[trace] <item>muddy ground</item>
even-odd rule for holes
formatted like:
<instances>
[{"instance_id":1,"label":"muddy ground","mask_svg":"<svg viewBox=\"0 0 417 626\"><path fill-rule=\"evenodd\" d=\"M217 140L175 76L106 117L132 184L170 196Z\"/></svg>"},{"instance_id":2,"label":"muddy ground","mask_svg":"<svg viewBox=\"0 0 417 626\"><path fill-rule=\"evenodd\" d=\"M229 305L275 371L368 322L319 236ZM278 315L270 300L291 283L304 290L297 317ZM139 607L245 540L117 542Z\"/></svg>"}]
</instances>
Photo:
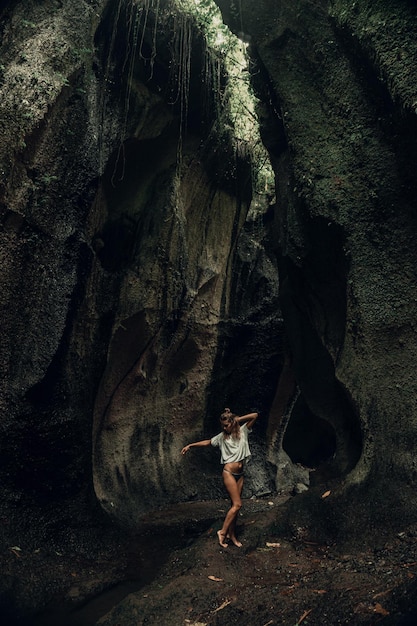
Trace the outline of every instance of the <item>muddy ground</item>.
<instances>
[{"instance_id":1,"label":"muddy ground","mask_svg":"<svg viewBox=\"0 0 417 626\"><path fill-rule=\"evenodd\" d=\"M292 536L282 537L277 531L276 519L287 498L281 497L246 500L239 518L238 535L244 545L240 549L230 544L226 550L218 545L216 534L228 505L227 500L181 504L143 519L139 533L121 533L108 527L68 529L38 547L26 545L7 546L2 555L1 623L26 626L137 626L142 625L157 626L259 626L286 625L321 626L339 624L396 626L417 623L417 592L417 525L375 543L374 547L348 550L337 545L320 543L307 536L303 528L296 529ZM27 616L36 604L45 607L35 616Z\"/></svg>"}]
</instances>

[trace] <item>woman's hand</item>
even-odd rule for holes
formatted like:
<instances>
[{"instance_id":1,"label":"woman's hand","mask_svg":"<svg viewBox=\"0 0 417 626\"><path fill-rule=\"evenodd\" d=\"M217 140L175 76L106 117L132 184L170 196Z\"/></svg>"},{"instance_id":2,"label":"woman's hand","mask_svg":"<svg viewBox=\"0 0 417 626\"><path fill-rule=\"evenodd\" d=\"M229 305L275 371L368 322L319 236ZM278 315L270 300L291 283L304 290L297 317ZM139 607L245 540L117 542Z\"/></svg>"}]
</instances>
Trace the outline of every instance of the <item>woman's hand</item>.
<instances>
[{"instance_id":1,"label":"woman's hand","mask_svg":"<svg viewBox=\"0 0 417 626\"><path fill-rule=\"evenodd\" d=\"M194 442L183 447L182 451L181 449L181 454L184 455L189 451L191 447L196 447L209 446L211 443L211 439L205 439L207 440L197 441L199 442Z\"/></svg>"}]
</instances>

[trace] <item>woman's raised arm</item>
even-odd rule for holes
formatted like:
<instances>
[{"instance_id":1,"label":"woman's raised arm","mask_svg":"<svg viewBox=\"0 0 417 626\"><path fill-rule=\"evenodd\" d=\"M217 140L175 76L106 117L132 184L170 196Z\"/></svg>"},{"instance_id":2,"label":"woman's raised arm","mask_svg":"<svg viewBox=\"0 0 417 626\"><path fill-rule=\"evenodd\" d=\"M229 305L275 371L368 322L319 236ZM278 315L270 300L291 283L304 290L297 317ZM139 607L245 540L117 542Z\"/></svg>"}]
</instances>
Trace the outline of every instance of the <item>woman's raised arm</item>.
<instances>
[{"instance_id":1,"label":"woman's raised arm","mask_svg":"<svg viewBox=\"0 0 417 626\"><path fill-rule=\"evenodd\" d=\"M245 422L247 423L247 427L250 429L253 425L258 417L259 417L259 413L257 412L251 412L253 413L245 414L246 415L236 417L235 419L238 423Z\"/></svg>"}]
</instances>

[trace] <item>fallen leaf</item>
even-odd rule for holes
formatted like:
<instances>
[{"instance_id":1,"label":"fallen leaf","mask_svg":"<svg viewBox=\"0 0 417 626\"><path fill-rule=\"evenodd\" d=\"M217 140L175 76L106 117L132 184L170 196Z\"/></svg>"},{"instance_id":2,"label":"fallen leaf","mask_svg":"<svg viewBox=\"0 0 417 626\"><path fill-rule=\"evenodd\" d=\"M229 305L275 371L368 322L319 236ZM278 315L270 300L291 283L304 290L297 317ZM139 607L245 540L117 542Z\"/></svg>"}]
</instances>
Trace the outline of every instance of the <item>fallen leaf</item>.
<instances>
[{"instance_id":1,"label":"fallen leaf","mask_svg":"<svg viewBox=\"0 0 417 626\"><path fill-rule=\"evenodd\" d=\"M391 587L391 588L385 590L378 593L373 596L373 599L376 599L387 595L391 593L395 587Z\"/></svg>"},{"instance_id":2,"label":"fallen leaf","mask_svg":"<svg viewBox=\"0 0 417 626\"><path fill-rule=\"evenodd\" d=\"M323 499L328 497L331 493L331 491L329 490L325 492L324 492L321 497Z\"/></svg>"},{"instance_id":3,"label":"fallen leaf","mask_svg":"<svg viewBox=\"0 0 417 626\"><path fill-rule=\"evenodd\" d=\"M266 542L266 546L269 547L278 548L282 545L280 543L268 542Z\"/></svg>"},{"instance_id":4,"label":"fallen leaf","mask_svg":"<svg viewBox=\"0 0 417 626\"><path fill-rule=\"evenodd\" d=\"M308 609L310 610L306 610L300 618L297 623L296 626L299 626L304 619L311 613L312 609Z\"/></svg>"},{"instance_id":5,"label":"fallen leaf","mask_svg":"<svg viewBox=\"0 0 417 626\"><path fill-rule=\"evenodd\" d=\"M216 612L217 612L223 609L232 602L230 601L232 600L225 600L218 608L213 611Z\"/></svg>"},{"instance_id":6,"label":"fallen leaf","mask_svg":"<svg viewBox=\"0 0 417 626\"><path fill-rule=\"evenodd\" d=\"M209 575L208 578L209 579L213 581L220 582L224 580L221 578L216 577L212 575Z\"/></svg>"},{"instance_id":7,"label":"fallen leaf","mask_svg":"<svg viewBox=\"0 0 417 626\"><path fill-rule=\"evenodd\" d=\"M22 549L16 546L15 547L11 547L9 548L12 553L15 554L16 557L21 558L21 553L20 555L21 550Z\"/></svg>"},{"instance_id":8,"label":"fallen leaf","mask_svg":"<svg viewBox=\"0 0 417 626\"><path fill-rule=\"evenodd\" d=\"M323 594L327 593L327 590L321 589L313 589L312 591L315 593L319 594Z\"/></svg>"},{"instance_id":9,"label":"fallen leaf","mask_svg":"<svg viewBox=\"0 0 417 626\"><path fill-rule=\"evenodd\" d=\"M294 588L289 588L287 589L282 591L279 593L283 596L287 596L291 595L294 591Z\"/></svg>"},{"instance_id":10,"label":"fallen leaf","mask_svg":"<svg viewBox=\"0 0 417 626\"><path fill-rule=\"evenodd\" d=\"M267 547L260 547L255 549L257 550L255 551L260 552L268 552L271 550ZM248 556L250 556L249 554Z\"/></svg>"},{"instance_id":11,"label":"fallen leaf","mask_svg":"<svg viewBox=\"0 0 417 626\"><path fill-rule=\"evenodd\" d=\"M381 604L377 603L374 607L374 612L381 615L385 616L389 615L389 611L383 608Z\"/></svg>"}]
</instances>

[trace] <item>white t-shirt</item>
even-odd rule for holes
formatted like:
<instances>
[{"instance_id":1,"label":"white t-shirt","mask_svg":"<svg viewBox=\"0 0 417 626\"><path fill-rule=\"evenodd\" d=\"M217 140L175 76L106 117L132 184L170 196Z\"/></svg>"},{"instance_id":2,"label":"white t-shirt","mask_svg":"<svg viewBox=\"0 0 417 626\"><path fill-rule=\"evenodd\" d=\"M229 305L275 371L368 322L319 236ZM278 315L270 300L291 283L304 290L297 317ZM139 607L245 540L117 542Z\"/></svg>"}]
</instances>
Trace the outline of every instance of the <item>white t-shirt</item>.
<instances>
[{"instance_id":1,"label":"white t-shirt","mask_svg":"<svg viewBox=\"0 0 417 626\"><path fill-rule=\"evenodd\" d=\"M240 426L240 438L235 438L232 436L225 438L223 431L211 439L211 445L214 447L219 447L221 452L221 464L241 461L245 461L249 459L251 455L248 442L248 435L251 430L247 428L247 424L245 423Z\"/></svg>"}]
</instances>

